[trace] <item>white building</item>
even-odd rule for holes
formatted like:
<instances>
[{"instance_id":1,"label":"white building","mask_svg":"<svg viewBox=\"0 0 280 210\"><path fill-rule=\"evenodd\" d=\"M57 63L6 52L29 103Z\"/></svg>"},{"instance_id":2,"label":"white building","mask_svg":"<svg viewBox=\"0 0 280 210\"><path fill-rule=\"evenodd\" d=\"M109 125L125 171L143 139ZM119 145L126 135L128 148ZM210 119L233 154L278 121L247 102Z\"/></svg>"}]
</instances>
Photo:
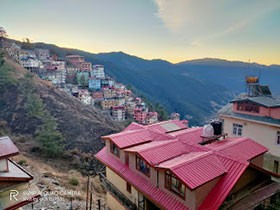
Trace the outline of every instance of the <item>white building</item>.
<instances>
[{"instance_id":1,"label":"white building","mask_svg":"<svg viewBox=\"0 0 280 210\"><path fill-rule=\"evenodd\" d=\"M100 79L104 79L105 77L104 66L102 65L93 65L91 75L91 77L94 77Z\"/></svg>"},{"instance_id":2,"label":"white building","mask_svg":"<svg viewBox=\"0 0 280 210\"><path fill-rule=\"evenodd\" d=\"M125 111L126 113L125 108L124 106L114 106L116 107L112 107L112 116L113 120L120 121L126 120L125 119Z\"/></svg>"}]
</instances>

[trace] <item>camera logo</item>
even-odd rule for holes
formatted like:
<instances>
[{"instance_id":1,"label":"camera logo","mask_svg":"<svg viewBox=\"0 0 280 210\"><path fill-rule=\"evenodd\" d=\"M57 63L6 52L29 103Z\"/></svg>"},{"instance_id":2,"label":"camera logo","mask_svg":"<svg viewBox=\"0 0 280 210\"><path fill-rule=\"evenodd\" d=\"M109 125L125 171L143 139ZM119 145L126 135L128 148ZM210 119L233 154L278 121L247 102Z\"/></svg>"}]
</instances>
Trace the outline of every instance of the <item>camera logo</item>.
<instances>
[{"instance_id":1,"label":"camera logo","mask_svg":"<svg viewBox=\"0 0 280 210\"><path fill-rule=\"evenodd\" d=\"M10 201L11 201L13 200L18 201L17 197L19 193L19 191L15 190L10 190L10 195L9 193L10 197Z\"/></svg>"}]
</instances>

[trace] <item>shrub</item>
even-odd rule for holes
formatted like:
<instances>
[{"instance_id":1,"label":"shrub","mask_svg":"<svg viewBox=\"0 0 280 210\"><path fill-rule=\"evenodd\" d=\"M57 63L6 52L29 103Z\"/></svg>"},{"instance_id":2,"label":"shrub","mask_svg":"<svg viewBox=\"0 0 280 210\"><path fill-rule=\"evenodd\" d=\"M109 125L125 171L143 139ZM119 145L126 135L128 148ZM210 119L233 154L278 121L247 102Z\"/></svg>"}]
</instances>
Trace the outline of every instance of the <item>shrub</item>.
<instances>
[{"instance_id":1,"label":"shrub","mask_svg":"<svg viewBox=\"0 0 280 210\"><path fill-rule=\"evenodd\" d=\"M70 184L74 186L78 186L79 185L79 181L76 179L78 178L72 177L69 182Z\"/></svg>"}]
</instances>

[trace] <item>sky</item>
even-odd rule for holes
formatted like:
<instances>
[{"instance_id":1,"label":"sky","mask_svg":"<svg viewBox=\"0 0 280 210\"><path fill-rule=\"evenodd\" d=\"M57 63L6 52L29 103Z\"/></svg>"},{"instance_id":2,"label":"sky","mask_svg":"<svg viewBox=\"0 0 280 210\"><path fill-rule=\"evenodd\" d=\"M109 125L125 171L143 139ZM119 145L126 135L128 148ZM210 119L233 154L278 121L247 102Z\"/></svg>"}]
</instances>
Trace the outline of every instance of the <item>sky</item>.
<instances>
[{"instance_id":1,"label":"sky","mask_svg":"<svg viewBox=\"0 0 280 210\"><path fill-rule=\"evenodd\" d=\"M126 53L147 59L163 59L175 63L187 60L203 58L217 58L231 60L250 61L268 65L273 64L280 64L280 0L0 0L0 26L4 27L10 38L21 40L28 38L33 42L44 42L58 45L62 47L75 48L95 53L103 52L122 51Z\"/></svg>"}]
</instances>

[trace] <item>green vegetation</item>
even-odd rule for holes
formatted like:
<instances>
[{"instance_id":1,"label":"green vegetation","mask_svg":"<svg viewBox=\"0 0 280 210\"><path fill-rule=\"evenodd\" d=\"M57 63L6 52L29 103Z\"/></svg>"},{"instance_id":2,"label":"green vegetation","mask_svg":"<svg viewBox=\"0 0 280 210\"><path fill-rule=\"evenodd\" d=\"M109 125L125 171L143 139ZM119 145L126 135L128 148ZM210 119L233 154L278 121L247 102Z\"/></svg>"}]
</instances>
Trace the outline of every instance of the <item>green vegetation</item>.
<instances>
[{"instance_id":1,"label":"green vegetation","mask_svg":"<svg viewBox=\"0 0 280 210\"><path fill-rule=\"evenodd\" d=\"M4 58L4 54L1 50L0 52L0 86L1 90L5 90L7 85L10 85L15 83L15 81L12 76L12 69L8 68L10 67L6 65Z\"/></svg>"},{"instance_id":2,"label":"green vegetation","mask_svg":"<svg viewBox=\"0 0 280 210\"><path fill-rule=\"evenodd\" d=\"M28 165L26 160L24 159L22 159L17 162L17 163L22 166L27 166Z\"/></svg>"},{"instance_id":3,"label":"green vegetation","mask_svg":"<svg viewBox=\"0 0 280 210\"><path fill-rule=\"evenodd\" d=\"M76 179L78 178L72 177L69 182L70 184L74 186L78 186L79 185L79 181Z\"/></svg>"},{"instance_id":4,"label":"green vegetation","mask_svg":"<svg viewBox=\"0 0 280 210\"><path fill-rule=\"evenodd\" d=\"M21 88L22 94L26 99L24 106L25 109L29 118L34 118L38 119L41 123L41 125L37 127L35 134L35 139L40 143L42 152L48 157L53 157L51 158L59 157L63 155L63 147L62 143L64 139L63 135L57 129L57 124L55 119L49 112L45 107L41 99L34 91L32 80L33 76L31 73L27 73L24 78L21 82Z\"/></svg>"}]
</instances>

